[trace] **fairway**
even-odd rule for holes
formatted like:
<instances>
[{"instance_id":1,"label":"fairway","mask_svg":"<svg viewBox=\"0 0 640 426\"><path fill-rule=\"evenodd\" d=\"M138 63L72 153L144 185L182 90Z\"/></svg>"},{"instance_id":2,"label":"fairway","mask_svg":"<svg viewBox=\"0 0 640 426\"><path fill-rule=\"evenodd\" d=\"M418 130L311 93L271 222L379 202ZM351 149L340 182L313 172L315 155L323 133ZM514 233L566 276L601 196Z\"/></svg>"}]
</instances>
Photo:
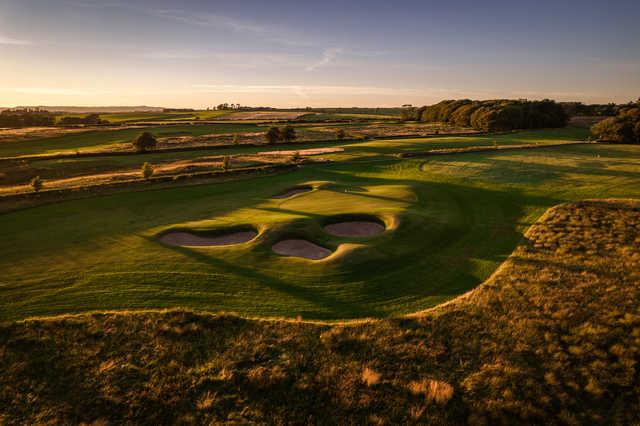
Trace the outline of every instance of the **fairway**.
<instances>
[{"instance_id":1,"label":"fairway","mask_svg":"<svg viewBox=\"0 0 640 426\"><path fill-rule=\"evenodd\" d=\"M402 160L384 155L399 147L415 144L416 140L396 140L379 147L377 141L350 145L343 155L356 160L306 166L292 173L223 183L140 192L130 192L42 206L0 216L0 320L18 319L32 316L105 310L183 307L201 310L232 311L251 316L332 320L369 317L381 317L418 311L454 298L482 282L511 254L525 231L546 209L563 201L615 197L640 197L640 147L595 145L557 147L515 151L438 156L425 159ZM217 232L244 226L257 230L257 237L247 242L223 246L172 246L163 243L158 236L167 231ZM337 219L366 213L385 223L385 231L377 235L343 237L329 234L324 227ZM271 246L291 238L307 240L332 252L321 261L278 255ZM559 140L554 130L491 137L503 143L546 143ZM314 188L282 198L272 198L298 186ZM462 143L457 138L436 138L427 140L439 145Z\"/></svg>"}]
</instances>

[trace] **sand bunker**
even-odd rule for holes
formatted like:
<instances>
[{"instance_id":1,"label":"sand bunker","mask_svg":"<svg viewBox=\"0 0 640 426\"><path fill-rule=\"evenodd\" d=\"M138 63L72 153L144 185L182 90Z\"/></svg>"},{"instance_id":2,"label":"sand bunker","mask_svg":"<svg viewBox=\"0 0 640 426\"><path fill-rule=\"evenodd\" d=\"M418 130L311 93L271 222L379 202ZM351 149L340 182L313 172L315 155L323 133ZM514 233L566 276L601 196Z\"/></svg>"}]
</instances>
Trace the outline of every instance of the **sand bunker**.
<instances>
[{"instance_id":1,"label":"sand bunker","mask_svg":"<svg viewBox=\"0 0 640 426\"><path fill-rule=\"evenodd\" d=\"M163 243L175 246L220 246L238 244L250 241L257 236L257 231L247 230L215 235L199 235L182 231L169 232L162 235L159 238Z\"/></svg>"},{"instance_id":2,"label":"sand bunker","mask_svg":"<svg viewBox=\"0 0 640 426\"><path fill-rule=\"evenodd\" d=\"M327 225L323 229L331 235L343 237L364 237L377 235L382 233L385 231L385 227L379 223L371 221L346 221Z\"/></svg>"},{"instance_id":3,"label":"sand bunker","mask_svg":"<svg viewBox=\"0 0 640 426\"><path fill-rule=\"evenodd\" d=\"M332 252L328 249L317 245L309 241L301 239L286 239L288 240L283 240L277 243L272 246L273 251L280 255L300 257L313 260L319 260L328 257Z\"/></svg>"},{"instance_id":4,"label":"sand bunker","mask_svg":"<svg viewBox=\"0 0 640 426\"><path fill-rule=\"evenodd\" d=\"M277 199L281 199L288 198L294 195L301 193L310 192L313 188L310 186L296 186L298 187L294 187L290 188L283 192L273 196L272 198Z\"/></svg>"}]
</instances>

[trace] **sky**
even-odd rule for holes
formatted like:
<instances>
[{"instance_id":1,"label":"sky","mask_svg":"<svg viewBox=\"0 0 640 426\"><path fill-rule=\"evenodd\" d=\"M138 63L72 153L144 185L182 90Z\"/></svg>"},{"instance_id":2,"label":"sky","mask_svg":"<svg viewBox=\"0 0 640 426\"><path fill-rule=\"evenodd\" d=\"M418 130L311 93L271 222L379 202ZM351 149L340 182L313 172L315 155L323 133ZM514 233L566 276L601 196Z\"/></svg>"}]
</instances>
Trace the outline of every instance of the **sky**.
<instances>
[{"instance_id":1,"label":"sky","mask_svg":"<svg viewBox=\"0 0 640 426\"><path fill-rule=\"evenodd\" d=\"M443 99L466 98L476 99L511 98L574 100L588 103L627 102L640 97L640 1L636 0L508 0L394 1L326 0L321 1L111 0L0 0L0 106L35 105L142 105L203 108L226 102L254 106L296 107L341 106L389 106L432 104Z\"/></svg>"}]
</instances>

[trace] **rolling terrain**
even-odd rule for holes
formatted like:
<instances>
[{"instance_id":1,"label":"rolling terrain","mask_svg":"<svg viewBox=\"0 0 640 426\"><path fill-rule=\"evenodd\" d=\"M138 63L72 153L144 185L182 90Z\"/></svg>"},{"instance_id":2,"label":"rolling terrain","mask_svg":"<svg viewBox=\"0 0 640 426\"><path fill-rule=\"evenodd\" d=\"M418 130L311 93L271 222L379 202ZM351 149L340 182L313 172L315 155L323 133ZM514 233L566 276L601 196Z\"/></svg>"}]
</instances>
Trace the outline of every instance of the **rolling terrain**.
<instances>
[{"instance_id":1,"label":"rolling terrain","mask_svg":"<svg viewBox=\"0 0 640 426\"><path fill-rule=\"evenodd\" d=\"M344 151L323 155L330 163L308 164L291 173L221 183L116 194L57 203L1 215L2 242L0 246L4 284L0 287L2 319L13 320L33 316L117 309L181 308L234 311L243 315L333 320L405 314L432 307L468 291L487 278L515 248L527 228L548 208L559 203L590 198L640 197L636 146L578 145L543 148L543 144L572 136L571 129L564 134L558 131L536 131L489 137L377 140L344 145ZM161 243L157 236L171 229L218 232L240 225L255 228L260 235L251 242L226 247L170 247ZM364 213L375 216L391 225L382 235L362 238L331 237L321 227L335 216ZM400 159L394 154L433 145L440 147L488 143L493 139L503 144L538 143L538 149L443 155L428 158ZM270 246L290 235L302 237L339 254L320 261L278 256ZM272 199L273 195L300 184L316 184L316 190L284 199Z\"/></svg>"},{"instance_id":2,"label":"rolling terrain","mask_svg":"<svg viewBox=\"0 0 640 426\"><path fill-rule=\"evenodd\" d=\"M0 417L6 424L40 423L141 424L278 423L343 424L344 419L361 424L634 424L638 422L637 360L640 355L640 317L637 310L640 251L640 206L636 200L569 203L554 207L535 223L509 258L484 284L452 302L412 316L333 325L294 321L245 319L231 314L216 315L179 310L144 312L111 312L37 319L0 325Z\"/></svg>"}]
</instances>

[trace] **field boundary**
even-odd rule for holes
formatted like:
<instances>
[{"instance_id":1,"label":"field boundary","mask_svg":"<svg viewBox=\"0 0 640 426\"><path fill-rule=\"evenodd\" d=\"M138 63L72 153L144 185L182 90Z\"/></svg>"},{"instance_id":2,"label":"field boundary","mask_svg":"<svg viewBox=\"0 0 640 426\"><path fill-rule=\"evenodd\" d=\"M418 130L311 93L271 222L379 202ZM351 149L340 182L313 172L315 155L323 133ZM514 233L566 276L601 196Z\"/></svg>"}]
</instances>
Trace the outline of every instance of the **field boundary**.
<instances>
[{"instance_id":1,"label":"field boundary","mask_svg":"<svg viewBox=\"0 0 640 426\"><path fill-rule=\"evenodd\" d=\"M452 137L472 137L495 136L512 134L520 132L520 130L516 131L498 132L460 132L439 134L421 135L375 136L357 138L310 140L301 140L289 142L281 142L274 144L262 143L253 143L214 145L204 145L166 148L147 151L143 152L129 151L104 151L84 152L41 154L28 155L8 157L0 157L0 163L21 160L27 160L31 161L82 158L138 155L142 156L152 154L159 154L181 152L234 149L248 147L253 148L287 146L293 146L303 144L344 143L353 143L379 140L428 139Z\"/></svg>"},{"instance_id":2,"label":"field boundary","mask_svg":"<svg viewBox=\"0 0 640 426\"><path fill-rule=\"evenodd\" d=\"M425 151L399 153L396 155L400 158L408 158L455 154L476 153L516 150L543 148L550 148L567 146L596 144L596 142L578 141L568 141L568 142L549 144L528 144L514 145L492 146L478 146L462 148L440 149Z\"/></svg>"},{"instance_id":3,"label":"field boundary","mask_svg":"<svg viewBox=\"0 0 640 426\"><path fill-rule=\"evenodd\" d=\"M68 188L44 190L39 192L26 192L4 195L0 195L0 214L25 208L75 199L116 192L120 190L146 190L152 185L177 182L185 182L186 186L195 184L200 180L205 180L201 184L210 183L212 179L248 177L290 172L298 169L299 165L287 163L271 165L248 167L232 169L227 171L219 170L199 172L177 175L160 176L152 177L146 180L138 179L130 179L116 182L104 183L93 185ZM7 208L3 204L16 203L27 202L27 205L19 205Z\"/></svg>"}]
</instances>

